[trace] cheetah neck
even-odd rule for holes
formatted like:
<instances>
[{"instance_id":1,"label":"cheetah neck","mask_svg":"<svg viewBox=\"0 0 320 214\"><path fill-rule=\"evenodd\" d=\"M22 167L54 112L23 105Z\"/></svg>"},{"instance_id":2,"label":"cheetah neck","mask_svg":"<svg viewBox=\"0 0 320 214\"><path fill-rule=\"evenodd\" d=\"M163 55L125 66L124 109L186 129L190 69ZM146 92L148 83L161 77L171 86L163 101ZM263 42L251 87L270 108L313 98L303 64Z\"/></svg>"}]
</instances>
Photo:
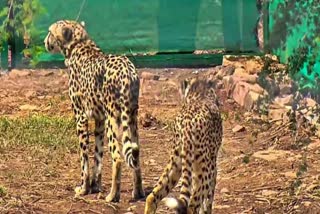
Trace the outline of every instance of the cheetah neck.
<instances>
[{"instance_id":1,"label":"cheetah neck","mask_svg":"<svg viewBox=\"0 0 320 214\"><path fill-rule=\"evenodd\" d=\"M64 53L63 53L66 59L67 59L71 58L74 53L76 53L81 49L83 51L88 51L88 50L92 51L101 52L101 50L95 43L95 42L90 39L86 39L86 40L75 43L72 43L67 46L64 50Z\"/></svg>"},{"instance_id":2,"label":"cheetah neck","mask_svg":"<svg viewBox=\"0 0 320 214\"><path fill-rule=\"evenodd\" d=\"M102 50L91 40L90 41L89 39L82 42L79 42L74 44L70 44L65 50L64 57L65 55L65 64L67 68L81 66L78 62L82 60L80 59L85 59L91 56L92 55L103 54Z\"/></svg>"}]
</instances>

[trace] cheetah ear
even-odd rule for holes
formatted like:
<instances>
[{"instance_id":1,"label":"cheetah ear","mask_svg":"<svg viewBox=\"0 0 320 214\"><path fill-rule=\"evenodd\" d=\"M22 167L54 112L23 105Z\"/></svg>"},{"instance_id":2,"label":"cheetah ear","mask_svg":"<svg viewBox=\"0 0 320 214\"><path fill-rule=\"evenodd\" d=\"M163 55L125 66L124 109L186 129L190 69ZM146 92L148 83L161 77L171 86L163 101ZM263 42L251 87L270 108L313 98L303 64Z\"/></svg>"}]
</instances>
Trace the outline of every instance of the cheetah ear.
<instances>
[{"instance_id":1,"label":"cheetah ear","mask_svg":"<svg viewBox=\"0 0 320 214\"><path fill-rule=\"evenodd\" d=\"M212 79L207 79L206 81L208 86L211 88L211 87L215 88L216 84L216 81Z\"/></svg>"},{"instance_id":2,"label":"cheetah ear","mask_svg":"<svg viewBox=\"0 0 320 214\"><path fill-rule=\"evenodd\" d=\"M83 21L81 21L80 24L82 27L85 27L85 22Z\"/></svg>"},{"instance_id":3,"label":"cheetah ear","mask_svg":"<svg viewBox=\"0 0 320 214\"><path fill-rule=\"evenodd\" d=\"M71 41L73 34L72 30L70 28L66 27L62 29L62 35L65 41L69 42L70 41Z\"/></svg>"},{"instance_id":4,"label":"cheetah ear","mask_svg":"<svg viewBox=\"0 0 320 214\"><path fill-rule=\"evenodd\" d=\"M183 79L185 80L181 81L180 88L180 94L182 98L185 98L187 94L189 85L190 84L190 80L188 79Z\"/></svg>"}]
</instances>

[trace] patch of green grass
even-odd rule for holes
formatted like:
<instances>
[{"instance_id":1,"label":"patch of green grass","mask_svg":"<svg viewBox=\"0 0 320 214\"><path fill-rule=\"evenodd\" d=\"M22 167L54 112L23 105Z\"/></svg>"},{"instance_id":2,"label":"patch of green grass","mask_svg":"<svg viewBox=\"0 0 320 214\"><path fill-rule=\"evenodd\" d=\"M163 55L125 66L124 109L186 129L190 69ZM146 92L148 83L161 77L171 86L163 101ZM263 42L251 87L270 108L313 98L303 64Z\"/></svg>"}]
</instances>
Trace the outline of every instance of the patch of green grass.
<instances>
[{"instance_id":1,"label":"patch of green grass","mask_svg":"<svg viewBox=\"0 0 320 214\"><path fill-rule=\"evenodd\" d=\"M0 197L3 197L7 195L7 190L4 186L0 186Z\"/></svg>"},{"instance_id":2,"label":"patch of green grass","mask_svg":"<svg viewBox=\"0 0 320 214\"><path fill-rule=\"evenodd\" d=\"M250 155L247 154L243 157L242 161L243 163L248 164L250 161Z\"/></svg>"},{"instance_id":3,"label":"patch of green grass","mask_svg":"<svg viewBox=\"0 0 320 214\"><path fill-rule=\"evenodd\" d=\"M221 112L221 116L223 121L224 121L228 120L229 116L229 113L227 112Z\"/></svg>"},{"instance_id":4,"label":"patch of green grass","mask_svg":"<svg viewBox=\"0 0 320 214\"><path fill-rule=\"evenodd\" d=\"M69 149L76 148L77 144L76 128L75 123L73 118L67 117L56 117L40 115L31 115L24 118L16 118L0 117L0 153L9 146L22 145L30 145L55 147L68 147Z\"/></svg>"}]
</instances>

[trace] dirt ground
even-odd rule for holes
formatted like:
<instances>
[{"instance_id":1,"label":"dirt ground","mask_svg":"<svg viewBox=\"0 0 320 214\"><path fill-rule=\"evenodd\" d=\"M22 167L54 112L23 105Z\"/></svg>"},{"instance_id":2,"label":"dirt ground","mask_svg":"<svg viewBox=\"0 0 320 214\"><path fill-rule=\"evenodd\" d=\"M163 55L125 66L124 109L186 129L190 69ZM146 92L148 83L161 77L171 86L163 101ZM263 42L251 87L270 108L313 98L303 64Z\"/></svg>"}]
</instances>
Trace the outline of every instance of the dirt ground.
<instances>
[{"instance_id":1,"label":"dirt ground","mask_svg":"<svg viewBox=\"0 0 320 214\"><path fill-rule=\"evenodd\" d=\"M320 213L320 141L311 137L311 143L305 146L299 147L295 146L289 132L285 131L285 127L279 127L259 121L258 117L239 108L227 97L224 90L220 89L218 93L223 104L222 111L224 118L224 138L218 161L218 179L215 196L214 213L220 214L235 213ZM131 171L125 165L122 176L121 197L120 203L114 204L108 204L96 195L89 195L79 199L75 199L73 189L80 179L80 164L77 150L69 150L63 151L46 148L38 149L33 145L21 143L9 149L0 150L0 188L6 189L5 193L0 191L0 213L143 213L144 201L133 202L130 200L132 188ZM150 79L144 80L141 89L139 118L140 124L141 161L145 189L150 190L157 180L167 162L170 149L170 125L180 106L180 100L177 88L177 80L189 76L210 72L211 67L206 69L139 69L139 72L151 72L157 76L156 80ZM14 72L8 76L3 74L0 78L0 117L16 118L27 117L31 114L65 117L72 117L71 107L68 96L67 87L68 76L64 70L55 69L53 70L43 70ZM110 155L106 149L103 170L103 197L110 191L110 176L111 168ZM161 205L157 213L171 213ZM238 132L231 131L237 125L243 126L243 130ZM179 190L178 186L175 191Z\"/></svg>"}]
</instances>

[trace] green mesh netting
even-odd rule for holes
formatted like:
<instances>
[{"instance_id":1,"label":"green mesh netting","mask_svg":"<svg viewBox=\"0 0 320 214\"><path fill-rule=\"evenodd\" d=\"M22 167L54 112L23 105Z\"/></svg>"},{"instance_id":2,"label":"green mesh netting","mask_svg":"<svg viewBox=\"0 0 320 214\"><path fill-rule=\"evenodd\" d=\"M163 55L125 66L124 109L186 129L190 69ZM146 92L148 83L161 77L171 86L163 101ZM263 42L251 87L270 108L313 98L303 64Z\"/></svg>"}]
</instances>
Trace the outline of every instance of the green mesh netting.
<instances>
[{"instance_id":1,"label":"green mesh netting","mask_svg":"<svg viewBox=\"0 0 320 214\"><path fill-rule=\"evenodd\" d=\"M221 49L226 48L232 51L258 51L255 38L254 31L258 14L255 1L239 0L185 0L181 1L175 0L87 0L84 5L84 8L80 16L80 21L85 21L87 29L91 36L103 50L112 53L128 54L158 52L176 53L179 52L192 52L195 50L204 50ZM82 0L56 0L54 1L42 0L42 4L46 8L47 12L37 23L38 28L43 31L38 42L41 43L45 35L50 24L60 19L74 19L78 16L79 10ZM41 55L42 61L49 61L62 58L60 56L55 56L48 54Z\"/></svg>"},{"instance_id":2,"label":"green mesh netting","mask_svg":"<svg viewBox=\"0 0 320 214\"><path fill-rule=\"evenodd\" d=\"M281 61L289 64L289 71L295 80L297 80L302 89L312 89L314 93L320 93L320 83L319 79L320 73L320 20L319 16L320 8L320 4L319 0L311 0L297 1L293 0L289 1L281 0L275 0L269 2L269 21L270 39L269 44L272 51L280 56Z\"/></svg>"}]
</instances>

